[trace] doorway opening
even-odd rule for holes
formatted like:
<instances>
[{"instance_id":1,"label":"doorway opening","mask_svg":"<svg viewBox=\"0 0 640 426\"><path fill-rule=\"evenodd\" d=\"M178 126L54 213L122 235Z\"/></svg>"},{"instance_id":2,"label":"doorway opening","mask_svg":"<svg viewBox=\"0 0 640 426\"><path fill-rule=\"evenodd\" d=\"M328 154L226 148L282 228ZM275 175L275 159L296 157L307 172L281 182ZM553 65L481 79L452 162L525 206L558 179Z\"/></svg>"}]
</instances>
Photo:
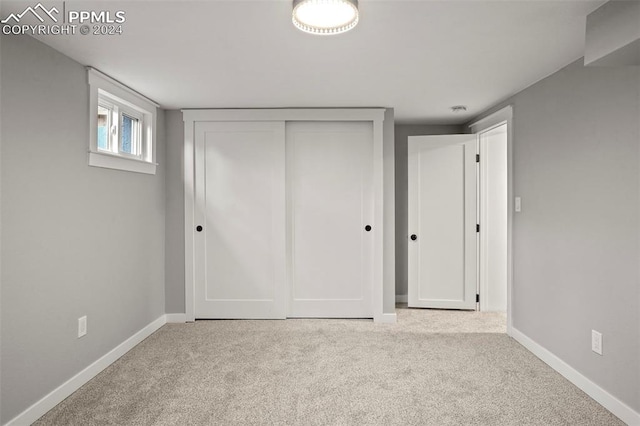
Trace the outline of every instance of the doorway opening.
<instances>
[{"instance_id":1,"label":"doorway opening","mask_svg":"<svg viewBox=\"0 0 640 426\"><path fill-rule=\"evenodd\" d=\"M470 125L470 134L409 137L408 152L409 201L408 206L408 308L451 309L453 315L491 314L500 318L508 334L511 328L511 240L512 212L509 207L512 197L512 110L509 106Z\"/></svg>"},{"instance_id":2,"label":"doorway opening","mask_svg":"<svg viewBox=\"0 0 640 426\"><path fill-rule=\"evenodd\" d=\"M479 186L478 190L479 200L478 219L485 232L480 233L478 241L478 289L479 299L478 308L480 312L506 312L506 333L511 335L513 312L513 305L511 300L513 275L512 252L513 204L514 200L513 181L513 107L509 105L469 125L470 131L478 135L478 149L480 157L479 170Z\"/></svg>"}]
</instances>

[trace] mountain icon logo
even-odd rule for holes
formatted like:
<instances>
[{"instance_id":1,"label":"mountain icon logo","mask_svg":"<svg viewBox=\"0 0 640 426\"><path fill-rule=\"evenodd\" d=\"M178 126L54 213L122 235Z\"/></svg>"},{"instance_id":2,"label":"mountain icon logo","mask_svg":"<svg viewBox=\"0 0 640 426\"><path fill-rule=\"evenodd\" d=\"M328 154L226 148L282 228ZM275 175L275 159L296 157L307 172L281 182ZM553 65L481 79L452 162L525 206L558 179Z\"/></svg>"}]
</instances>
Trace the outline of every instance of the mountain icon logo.
<instances>
[{"instance_id":1,"label":"mountain icon logo","mask_svg":"<svg viewBox=\"0 0 640 426\"><path fill-rule=\"evenodd\" d=\"M22 18L29 13L36 17L42 24L45 20L42 16L48 16L52 21L56 23L58 22L57 18L52 13L58 14L59 12L57 8L53 7L48 10L39 2L35 7L28 6L22 13L16 14L12 13L6 18L0 22L0 23L5 24L9 23L12 19L15 23L19 23Z\"/></svg>"}]
</instances>

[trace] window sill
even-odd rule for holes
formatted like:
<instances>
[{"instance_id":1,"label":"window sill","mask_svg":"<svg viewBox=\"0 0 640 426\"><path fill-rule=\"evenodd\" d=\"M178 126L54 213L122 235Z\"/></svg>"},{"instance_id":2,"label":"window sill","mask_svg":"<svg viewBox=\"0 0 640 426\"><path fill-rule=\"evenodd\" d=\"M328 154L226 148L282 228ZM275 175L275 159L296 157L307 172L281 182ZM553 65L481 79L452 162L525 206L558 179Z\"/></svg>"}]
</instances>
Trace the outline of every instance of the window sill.
<instances>
[{"instance_id":1,"label":"window sill","mask_svg":"<svg viewBox=\"0 0 640 426\"><path fill-rule=\"evenodd\" d=\"M113 169L134 172L138 173L156 175L156 168L157 164L135 159L126 158L108 154L93 152L89 152L89 166Z\"/></svg>"}]
</instances>

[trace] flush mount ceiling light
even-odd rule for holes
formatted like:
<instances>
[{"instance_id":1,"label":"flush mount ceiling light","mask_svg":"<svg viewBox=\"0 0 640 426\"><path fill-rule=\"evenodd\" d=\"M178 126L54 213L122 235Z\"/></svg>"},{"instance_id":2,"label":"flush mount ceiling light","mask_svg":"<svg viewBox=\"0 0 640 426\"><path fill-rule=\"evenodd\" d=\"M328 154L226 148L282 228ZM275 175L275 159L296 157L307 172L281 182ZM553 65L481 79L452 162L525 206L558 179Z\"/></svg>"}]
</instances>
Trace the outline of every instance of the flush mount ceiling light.
<instances>
[{"instance_id":1,"label":"flush mount ceiling light","mask_svg":"<svg viewBox=\"0 0 640 426\"><path fill-rule=\"evenodd\" d=\"M297 28L308 33L320 35L332 35L345 32L353 28L357 25L359 18L357 0L293 0L293 6L292 21Z\"/></svg>"}]
</instances>

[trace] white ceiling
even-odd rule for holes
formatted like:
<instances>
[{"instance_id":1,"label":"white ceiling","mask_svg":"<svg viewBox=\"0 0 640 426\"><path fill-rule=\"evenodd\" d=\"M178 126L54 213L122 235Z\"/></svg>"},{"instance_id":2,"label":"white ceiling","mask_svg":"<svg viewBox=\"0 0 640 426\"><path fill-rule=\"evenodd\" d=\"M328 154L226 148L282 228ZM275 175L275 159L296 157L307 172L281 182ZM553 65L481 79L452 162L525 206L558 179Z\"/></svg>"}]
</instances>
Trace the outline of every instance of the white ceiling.
<instances>
[{"instance_id":1,"label":"white ceiling","mask_svg":"<svg viewBox=\"0 0 640 426\"><path fill-rule=\"evenodd\" d=\"M394 107L397 123L460 123L583 56L586 16L605 2L584 0L528 1L441 0L437 1L360 0L361 21L353 31L337 36L313 36L297 30L291 23L291 1L280 0L239 1L114 1L66 2L66 10L122 10L127 13L122 36L39 36L40 40L81 63L94 67L153 99L166 108L363 107L373 106ZM13 11L34 2L2 3L2 17ZM449 107L460 104L468 106L467 113L453 114Z\"/></svg>"}]
</instances>

